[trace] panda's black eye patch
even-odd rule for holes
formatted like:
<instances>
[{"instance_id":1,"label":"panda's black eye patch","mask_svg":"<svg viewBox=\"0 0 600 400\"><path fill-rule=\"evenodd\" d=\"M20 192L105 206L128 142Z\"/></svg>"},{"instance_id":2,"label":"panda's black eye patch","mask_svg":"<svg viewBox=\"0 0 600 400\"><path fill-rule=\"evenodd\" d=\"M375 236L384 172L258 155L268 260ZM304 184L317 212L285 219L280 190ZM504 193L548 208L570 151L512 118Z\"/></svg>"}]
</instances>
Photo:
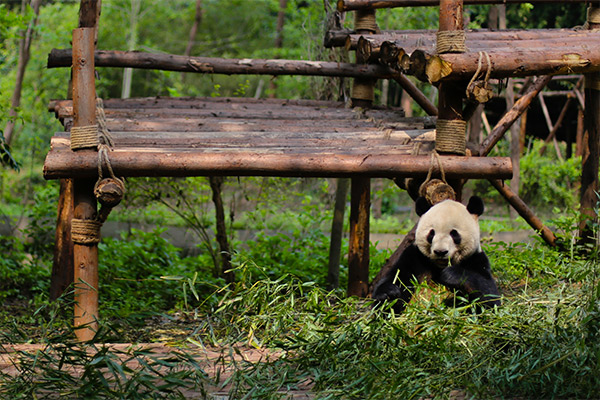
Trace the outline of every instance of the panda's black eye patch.
<instances>
[{"instance_id":1,"label":"panda's black eye patch","mask_svg":"<svg viewBox=\"0 0 600 400\"><path fill-rule=\"evenodd\" d=\"M428 234L427 237L427 242L431 244L435 235L435 231L432 229L431 229Z\"/></svg>"},{"instance_id":2,"label":"panda's black eye patch","mask_svg":"<svg viewBox=\"0 0 600 400\"><path fill-rule=\"evenodd\" d=\"M455 230L454 229L450 231L450 235L456 245L460 244L462 239L460 234Z\"/></svg>"}]
</instances>

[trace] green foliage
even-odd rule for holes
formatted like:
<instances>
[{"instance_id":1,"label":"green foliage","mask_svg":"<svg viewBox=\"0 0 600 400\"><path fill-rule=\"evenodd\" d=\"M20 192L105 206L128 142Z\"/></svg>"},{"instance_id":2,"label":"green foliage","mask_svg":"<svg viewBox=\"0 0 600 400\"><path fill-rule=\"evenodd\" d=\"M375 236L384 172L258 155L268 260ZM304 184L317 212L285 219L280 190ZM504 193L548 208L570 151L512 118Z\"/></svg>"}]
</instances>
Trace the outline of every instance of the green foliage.
<instances>
[{"instance_id":1,"label":"green foliage","mask_svg":"<svg viewBox=\"0 0 600 400\"><path fill-rule=\"evenodd\" d=\"M549 208L557 207L563 209L574 208L577 200L576 193L574 189L581 176L581 157L574 157L563 160L558 160L552 155L539 156L539 148L543 143L536 141L531 149L521 157L520 165L521 169L520 177L521 181L520 197L530 205Z\"/></svg>"},{"instance_id":2,"label":"green foliage","mask_svg":"<svg viewBox=\"0 0 600 400\"><path fill-rule=\"evenodd\" d=\"M194 279L194 290L204 296L214 290L215 285L220 285L222 281L211 277L212 261L205 256L181 257L179 250L160 235L162 231L158 229L152 232L145 232L133 229L130 233L124 233L121 239L105 238L98 248L102 254L99 266L100 285L99 289L102 305L101 311L103 316L125 318L133 314L148 315L161 311L167 311L176 307L180 308L189 302L193 293L182 293L182 282L186 284L187 278ZM202 280L196 281L194 276L201 276Z\"/></svg>"}]
</instances>

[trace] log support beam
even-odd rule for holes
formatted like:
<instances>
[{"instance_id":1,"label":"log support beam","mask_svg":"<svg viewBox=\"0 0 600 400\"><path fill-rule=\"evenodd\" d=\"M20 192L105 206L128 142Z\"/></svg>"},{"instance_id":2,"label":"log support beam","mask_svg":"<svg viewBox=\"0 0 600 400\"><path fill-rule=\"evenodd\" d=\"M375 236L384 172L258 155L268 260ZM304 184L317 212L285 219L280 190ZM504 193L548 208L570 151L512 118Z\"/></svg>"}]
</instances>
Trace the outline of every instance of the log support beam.
<instances>
[{"instance_id":1,"label":"log support beam","mask_svg":"<svg viewBox=\"0 0 600 400\"><path fill-rule=\"evenodd\" d=\"M74 324L77 339L82 342L91 340L98 330L98 248L97 243L74 243L73 249L74 259L74 279L75 289ZM96 125L96 100L94 69L94 48L95 28L78 28L73 31L73 97L74 127L82 127ZM73 185L74 197L74 206L73 219L86 221L95 220L97 207L96 199L94 195L94 186L96 177L84 179L74 179Z\"/></svg>"},{"instance_id":2,"label":"log support beam","mask_svg":"<svg viewBox=\"0 0 600 400\"><path fill-rule=\"evenodd\" d=\"M594 225L598 222L597 209L599 200L598 195L600 187L598 176L599 170L600 144L600 103L600 72L585 74L585 103L584 126L585 131L583 147L580 204L582 219L579 228L579 236L584 243L590 243L595 239L598 246L598 238L594 238ZM590 29L600 29L600 7L596 4L588 7L588 24Z\"/></svg>"},{"instance_id":3,"label":"log support beam","mask_svg":"<svg viewBox=\"0 0 600 400\"><path fill-rule=\"evenodd\" d=\"M348 287L347 292L348 296L353 296L366 297L368 294L369 270L369 249L370 245L369 238L370 196L370 178L351 178L351 197L349 250L348 269Z\"/></svg>"}]
</instances>

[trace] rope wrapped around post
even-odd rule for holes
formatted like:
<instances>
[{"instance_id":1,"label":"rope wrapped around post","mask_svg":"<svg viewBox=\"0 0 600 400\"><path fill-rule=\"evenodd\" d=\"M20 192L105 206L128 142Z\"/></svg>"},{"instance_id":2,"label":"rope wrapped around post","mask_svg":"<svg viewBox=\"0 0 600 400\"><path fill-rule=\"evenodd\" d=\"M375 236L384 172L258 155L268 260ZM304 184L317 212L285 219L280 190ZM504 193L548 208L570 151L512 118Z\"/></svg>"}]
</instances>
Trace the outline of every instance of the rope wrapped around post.
<instances>
[{"instance_id":1,"label":"rope wrapped around post","mask_svg":"<svg viewBox=\"0 0 600 400\"><path fill-rule=\"evenodd\" d=\"M453 31L438 31L436 34L436 50L438 54L449 53L464 53L468 50L465 43L466 41L466 35L464 30L457 30Z\"/></svg>"},{"instance_id":2,"label":"rope wrapped around post","mask_svg":"<svg viewBox=\"0 0 600 400\"><path fill-rule=\"evenodd\" d=\"M465 155L466 153L466 137L465 137L467 122L462 120L448 120L438 119L436 125L436 137L435 150L444 153L451 153Z\"/></svg>"},{"instance_id":3,"label":"rope wrapped around post","mask_svg":"<svg viewBox=\"0 0 600 400\"><path fill-rule=\"evenodd\" d=\"M71 128L71 150L77 150L87 148L95 148L98 152L98 179L94 188L94 194L102 206L94 219L72 219L71 237L74 243L82 245L93 245L100 242L100 233L102 225L108 217L113 207L119 204L122 199L126 189L124 180L115 176L108 153L112 150L114 143L106 124L106 119L102 100L98 98L96 102L96 113L97 125ZM106 178L102 176L105 165L110 176Z\"/></svg>"}]
</instances>

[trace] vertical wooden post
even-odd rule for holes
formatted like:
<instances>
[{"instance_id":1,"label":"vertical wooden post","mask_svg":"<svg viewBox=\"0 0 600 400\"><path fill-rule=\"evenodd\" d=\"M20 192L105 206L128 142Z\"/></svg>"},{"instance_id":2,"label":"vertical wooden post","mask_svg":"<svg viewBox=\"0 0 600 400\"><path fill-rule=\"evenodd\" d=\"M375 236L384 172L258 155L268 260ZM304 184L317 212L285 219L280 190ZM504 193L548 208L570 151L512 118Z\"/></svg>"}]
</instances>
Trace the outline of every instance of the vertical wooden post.
<instances>
[{"instance_id":1,"label":"vertical wooden post","mask_svg":"<svg viewBox=\"0 0 600 400\"><path fill-rule=\"evenodd\" d=\"M446 143L448 137L452 135L441 125L452 124L456 122L465 122L462 113L462 104L463 94L466 86L464 82L443 82L439 85L438 104L438 121L436 139L436 149L440 152L447 153L464 154L465 149L442 144L442 140ZM439 30L437 36L437 51L440 53L457 52L464 52L463 0L440 0L439 19Z\"/></svg>"},{"instance_id":2,"label":"vertical wooden post","mask_svg":"<svg viewBox=\"0 0 600 400\"><path fill-rule=\"evenodd\" d=\"M74 256L74 274L75 292L74 325L76 329L76 334L79 341L87 341L93 338L97 330L98 308L98 248L96 243L86 244L75 243L73 248ZM95 28L77 28L73 32L73 127L80 127L96 125L96 99L94 69L94 48ZM91 220L95 219L97 207L96 200L93 192L95 180L91 179L76 179L74 183L74 219Z\"/></svg>"},{"instance_id":3,"label":"vertical wooden post","mask_svg":"<svg viewBox=\"0 0 600 400\"><path fill-rule=\"evenodd\" d=\"M369 264L369 247L370 243L369 239L370 195L370 178L352 178L351 183L350 237L348 282L348 295L364 297L368 294Z\"/></svg>"},{"instance_id":4,"label":"vertical wooden post","mask_svg":"<svg viewBox=\"0 0 600 400\"><path fill-rule=\"evenodd\" d=\"M341 252L341 248L343 233L344 218L349 182L349 178L338 178L335 196L334 217L333 215L330 241L329 262L328 266L327 285L328 289L335 289L339 287L339 275Z\"/></svg>"},{"instance_id":5,"label":"vertical wooden post","mask_svg":"<svg viewBox=\"0 0 600 400\"><path fill-rule=\"evenodd\" d=\"M73 217L73 179L60 179L60 190L58 208L57 225L55 235L55 245L53 263L51 275L50 298L53 301L59 298L67 288L73 281L73 247L71 239L71 220Z\"/></svg>"},{"instance_id":6,"label":"vertical wooden post","mask_svg":"<svg viewBox=\"0 0 600 400\"><path fill-rule=\"evenodd\" d=\"M55 245L50 288L50 300L56 300L73 281L73 245L71 239L71 220L73 217L73 181L70 179L60 179L60 187L58 209L57 226L55 236ZM95 42L97 42L98 23L101 11L101 0L81 0L79 14L79 27L93 27L95 30ZM68 98L72 100L72 76L68 86Z\"/></svg>"},{"instance_id":7,"label":"vertical wooden post","mask_svg":"<svg viewBox=\"0 0 600 400\"><path fill-rule=\"evenodd\" d=\"M376 81L375 79L363 78L355 78L353 81L353 85L351 97L353 107L371 108L374 98L374 89ZM355 13L355 32L359 34L372 34L377 32L378 28L376 23L375 10L357 10ZM357 63L364 63L368 60L361 59L359 53L355 52Z\"/></svg>"},{"instance_id":8,"label":"vertical wooden post","mask_svg":"<svg viewBox=\"0 0 600 400\"><path fill-rule=\"evenodd\" d=\"M599 200L598 196L599 184L598 176L599 168L600 146L600 73L585 74L585 104L584 127L587 134L584 137L584 148L582 158L582 168L580 202L580 208L582 215L582 220L579 227L579 234L583 242L591 243L593 235L593 228L594 222L597 222L597 216L595 210ZM588 23L590 29L596 29L600 28L600 7L591 5L588 8Z\"/></svg>"}]
</instances>

